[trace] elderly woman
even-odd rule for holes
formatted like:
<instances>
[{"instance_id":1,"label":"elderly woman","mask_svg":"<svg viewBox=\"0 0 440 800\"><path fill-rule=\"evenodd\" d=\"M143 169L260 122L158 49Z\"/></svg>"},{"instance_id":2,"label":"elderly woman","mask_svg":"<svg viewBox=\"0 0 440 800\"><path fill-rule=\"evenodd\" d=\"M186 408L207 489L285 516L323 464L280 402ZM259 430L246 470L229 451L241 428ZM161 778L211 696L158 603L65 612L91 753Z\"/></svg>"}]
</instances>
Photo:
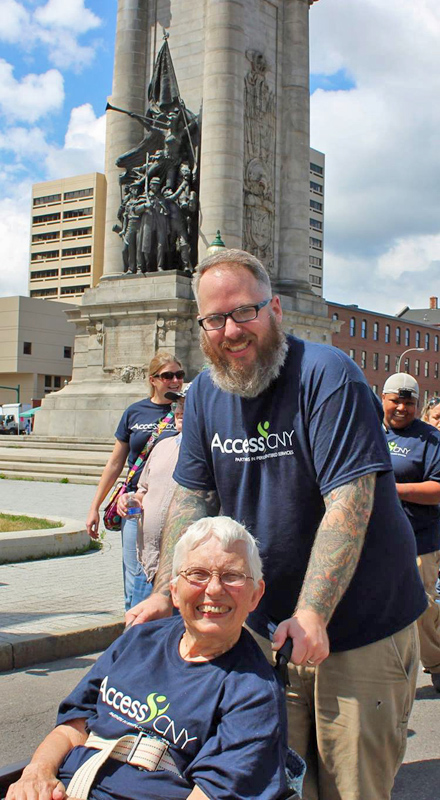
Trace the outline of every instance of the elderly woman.
<instances>
[{"instance_id":1,"label":"elderly woman","mask_svg":"<svg viewBox=\"0 0 440 800\"><path fill-rule=\"evenodd\" d=\"M284 768L291 758L300 776L303 763L287 750L283 695L276 676L252 637L242 626L249 612L255 609L264 591L260 559L254 538L242 526L228 517L204 518L193 524L175 547L171 588L173 602L182 615L137 626L125 632L99 659L88 674L59 707L58 725L43 741L19 781L10 787L6 800L61 800L66 797L106 799L151 800L159 799L222 800L277 800L290 795Z\"/></svg>"},{"instance_id":2,"label":"elderly woman","mask_svg":"<svg viewBox=\"0 0 440 800\"><path fill-rule=\"evenodd\" d=\"M149 388L150 396L129 406L123 414L115 433L116 441L111 455L105 467L89 511L86 525L90 538L99 538L99 509L102 502L120 475L127 459L129 467L133 466L152 436L156 436L160 429L164 433L175 432L170 400L166 396L167 391L181 391L185 374L181 364L172 354L166 351L158 351L149 364ZM151 588L137 559L136 545L137 533L137 522L132 518L124 518L121 525L122 539L125 610L130 609L134 604L133 600L134 584L136 579L137 596L141 592L144 599L150 594ZM129 483L128 491L136 491L138 479L141 473L140 468Z\"/></svg>"}]
</instances>

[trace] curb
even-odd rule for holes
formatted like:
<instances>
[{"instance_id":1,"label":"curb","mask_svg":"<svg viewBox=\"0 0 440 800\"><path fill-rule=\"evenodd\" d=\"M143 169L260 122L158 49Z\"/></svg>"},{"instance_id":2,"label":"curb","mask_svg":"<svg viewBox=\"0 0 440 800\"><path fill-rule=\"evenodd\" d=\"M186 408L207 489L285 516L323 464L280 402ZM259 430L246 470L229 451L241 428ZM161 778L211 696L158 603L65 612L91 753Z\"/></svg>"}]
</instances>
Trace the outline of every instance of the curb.
<instances>
[{"instance_id":1,"label":"curb","mask_svg":"<svg viewBox=\"0 0 440 800\"><path fill-rule=\"evenodd\" d=\"M49 517L39 514L26 515L39 519L48 519L62 524L58 527L43 529L35 529L25 530L13 533L9 532L0 533L0 565L19 563L25 561L72 554L90 544L90 540L84 522L69 518L53 515ZM17 512L2 508L0 513L15 515Z\"/></svg>"},{"instance_id":2,"label":"curb","mask_svg":"<svg viewBox=\"0 0 440 800\"><path fill-rule=\"evenodd\" d=\"M0 672L5 672L30 666L34 664L52 661L73 656L83 655L103 650L109 646L124 630L124 619L119 617L114 617L111 621L101 626L89 627L55 634L11 635L10 642L0 635Z\"/></svg>"}]
</instances>

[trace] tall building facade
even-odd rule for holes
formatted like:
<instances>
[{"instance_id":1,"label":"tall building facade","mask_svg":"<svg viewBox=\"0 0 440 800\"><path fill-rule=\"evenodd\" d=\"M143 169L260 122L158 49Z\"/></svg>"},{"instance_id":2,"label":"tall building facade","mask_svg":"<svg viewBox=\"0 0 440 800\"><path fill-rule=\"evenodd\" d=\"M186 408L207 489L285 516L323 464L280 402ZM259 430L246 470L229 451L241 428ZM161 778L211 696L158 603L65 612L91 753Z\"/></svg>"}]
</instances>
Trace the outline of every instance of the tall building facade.
<instances>
[{"instance_id":1,"label":"tall building facade","mask_svg":"<svg viewBox=\"0 0 440 800\"><path fill-rule=\"evenodd\" d=\"M325 155L321 152L310 148L310 167L309 230L309 280L310 286L314 293L322 297L323 287L324 233L324 203L325 181Z\"/></svg>"},{"instance_id":2,"label":"tall building facade","mask_svg":"<svg viewBox=\"0 0 440 800\"><path fill-rule=\"evenodd\" d=\"M30 255L29 288L30 297L73 303L81 302L83 291L97 284L103 272L106 193L106 180L104 175L99 173L89 174L35 184L32 193L32 209Z\"/></svg>"},{"instance_id":3,"label":"tall building facade","mask_svg":"<svg viewBox=\"0 0 440 800\"><path fill-rule=\"evenodd\" d=\"M419 384L421 405L431 396L440 395L440 328L435 325L366 310L354 305L345 305L328 302L328 311L330 318L343 323L339 332L332 335L332 344L345 352L358 364L374 392L380 395L386 379L395 372L406 372L414 376Z\"/></svg>"}]
</instances>

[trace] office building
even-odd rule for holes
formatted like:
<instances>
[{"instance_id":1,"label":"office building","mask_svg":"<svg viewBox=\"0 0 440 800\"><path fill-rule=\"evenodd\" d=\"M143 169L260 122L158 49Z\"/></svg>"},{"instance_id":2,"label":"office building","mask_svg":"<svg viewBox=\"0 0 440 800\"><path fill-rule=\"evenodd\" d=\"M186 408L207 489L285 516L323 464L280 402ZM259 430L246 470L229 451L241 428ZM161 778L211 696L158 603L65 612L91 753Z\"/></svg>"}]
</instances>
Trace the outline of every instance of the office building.
<instances>
[{"instance_id":1,"label":"office building","mask_svg":"<svg viewBox=\"0 0 440 800\"><path fill-rule=\"evenodd\" d=\"M0 404L18 401L15 389L19 387L20 402L36 405L49 393L62 388L71 379L72 369L75 327L66 319L66 304L58 302L48 304L42 300L19 296L0 298Z\"/></svg>"},{"instance_id":2,"label":"office building","mask_svg":"<svg viewBox=\"0 0 440 800\"><path fill-rule=\"evenodd\" d=\"M105 208L106 204L106 177L98 172L84 175L41 183L33 185L31 231L29 289L30 297L78 304L85 290L97 284L103 272Z\"/></svg>"},{"instance_id":3,"label":"office building","mask_svg":"<svg viewBox=\"0 0 440 800\"><path fill-rule=\"evenodd\" d=\"M315 294L322 296L323 287L324 213L325 169L325 154L311 148L310 153L310 193L309 204L310 208L309 221L309 282L312 289Z\"/></svg>"}]
</instances>

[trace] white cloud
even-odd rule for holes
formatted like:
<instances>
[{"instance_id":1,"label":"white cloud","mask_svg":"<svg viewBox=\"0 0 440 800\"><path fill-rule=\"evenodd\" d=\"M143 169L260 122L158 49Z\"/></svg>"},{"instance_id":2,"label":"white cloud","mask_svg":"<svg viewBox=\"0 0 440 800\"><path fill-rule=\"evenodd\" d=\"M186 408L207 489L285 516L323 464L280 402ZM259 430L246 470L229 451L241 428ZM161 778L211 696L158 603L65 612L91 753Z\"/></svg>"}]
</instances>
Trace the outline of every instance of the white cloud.
<instances>
[{"instance_id":1,"label":"white cloud","mask_svg":"<svg viewBox=\"0 0 440 800\"><path fill-rule=\"evenodd\" d=\"M48 179L71 176L77 174L104 170L105 128L105 115L97 118L90 104L85 104L72 110L63 148L51 148L46 160Z\"/></svg>"},{"instance_id":2,"label":"white cloud","mask_svg":"<svg viewBox=\"0 0 440 800\"><path fill-rule=\"evenodd\" d=\"M0 192L2 196L0 200L0 296L9 296L19 294L28 295L29 238L30 234L30 210L31 184L28 180L18 183L11 181L5 186L0 186Z\"/></svg>"},{"instance_id":3,"label":"white cloud","mask_svg":"<svg viewBox=\"0 0 440 800\"><path fill-rule=\"evenodd\" d=\"M312 72L330 74L343 68L353 79L356 87L348 91L315 92L311 100L311 144L326 153L325 275L325 295L333 300L368 305L393 313L403 305L426 305L430 290L424 290L420 277L428 275L430 266L440 255L440 164L438 158L438 132L440 128L440 109L437 101L440 85L440 9L437 0L387 0L360 0L348 4L343 0L328 0L313 6L310 12Z\"/></svg>"},{"instance_id":4,"label":"white cloud","mask_svg":"<svg viewBox=\"0 0 440 800\"><path fill-rule=\"evenodd\" d=\"M32 123L50 112L59 110L62 106L64 99L64 84L63 77L58 70L52 69L40 75L29 73L19 80L14 77L12 65L0 58L0 109L9 120L20 120Z\"/></svg>"},{"instance_id":5,"label":"white cloud","mask_svg":"<svg viewBox=\"0 0 440 800\"><path fill-rule=\"evenodd\" d=\"M0 0L0 18L2 22L0 29L0 40L12 44L29 53L39 46L46 47L49 61L57 67L77 71L81 70L92 62L102 42L95 41L82 46L77 38L99 27L102 23L101 19L86 7L84 0L49 0L44 6L39 6L33 11L28 11L23 4L17 0Z\"/></svg>"},{"instance_id":6,"label":"white cloud","mask_svg":"<svg viewBox=\"0 0 440 800\"><path fill-rule=\"evenodd\" d=\"M39 7L35 12L34 16L36 20L46 27L68 29L70 32L78 34L84 33L101 25L101 19L84 6L84 0L48 0L45 6Z\"/></svg>"},{"instance_id":7,"label":"white cloud","mask_svg":"<svg viewBox=\"0 0 440 800\"><path fill-rule=\"evenodd\" d=\"M35 157L46 158L49 146L44 133L39 127L35 127L27 128L18 126L9 128L6 132L0 134L0 150L8 151L14 154L18 160L27 159L34 159Z\"/></svg>"}]
</instances>

